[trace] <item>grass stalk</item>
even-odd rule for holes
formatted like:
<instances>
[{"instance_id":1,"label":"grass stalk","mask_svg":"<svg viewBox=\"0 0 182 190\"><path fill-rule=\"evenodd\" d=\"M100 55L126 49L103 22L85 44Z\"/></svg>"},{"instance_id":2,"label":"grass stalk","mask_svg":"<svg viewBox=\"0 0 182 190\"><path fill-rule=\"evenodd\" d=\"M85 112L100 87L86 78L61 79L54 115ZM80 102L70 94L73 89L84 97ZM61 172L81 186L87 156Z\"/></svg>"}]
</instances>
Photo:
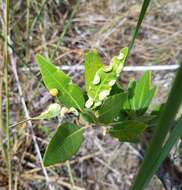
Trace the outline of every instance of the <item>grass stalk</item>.
<instances>
[{"instance_id":1,"label":"grass stalk","mask_svg":"<svg viewBox=\"0 0 182 190\"><path fill-rule=\"evenodd\" d=\"M157 158L155 163L151 171L150 170L150 175L147 175L146 183L147 182L149 182L152 177L160 166L165 159L168 155L175 144L176 143L177 143L180 138L180 137L182 133L182 117L177 123L173 130L171 131L170 135L167 140L161 151L161 152L158 158Z\"/></svg>"},{"instance_id":2,"label":"grass stalk","mask_svg":"<svg viewBox=\"0 0 182 190\"><path fill-rule=\"evenodd\" d=\"M27 42L26 47L26 64L28 62L29 58L29 27L30 13L30 0L26 0L27 7L26 14L26 44Z\"/></svg>"},{"instance_id":3,"label":"grass stalk","mask_svg":"<svg viewBox=\"0 0 182 190\"><path fill-rule=\"evenodd\" d=\"M9 0L6 0L5 2L5 6L4 23L4 46L3 50L4 68L4 72L5 90L5 110L6 114L5 121L6 121L5 128L5 134L7 141L7 153L6 151L7 157L7 162L8 178L9 190L12 190L12 179L11 162L11 157L10 140L9 123L9 94L8 77L8 44L9 26Z\"/></svg>"},{"instance_id":4,"label":"grass stalk","mask_svg":"<svg viewBox=\"0 0 182 190\"><path fill-rule=\"evenodd\" d=\"M3 129L3 117L2 108L2 104L3 88L3 73L2 75L3 68L3 64L0 64L0 149L2 153L3 158L5 159L5 152L3 144L3 138L4 134Z\"/></svg>"},{"instance_id":5,"label":"grass stalk","mask_svg":"<svg viewBox=\"0 0 182 190\"><path fill-rule=\"evenodd\" d=\"M129 46L129 52L130 52L133 46L138 33L144 18L147 10L149 6L150 2L150 0L144 0L142 6L140 13L139 18L137 22L137 24L132 36L132 39Z\"/></svg>"},{"instance_id":6,"label":"grass stalk","mask_svg":"<svg viewBox=\"0 0 182 190\"><path fill-rule=\"evenodd\" d=\"M175 120L176 115L182 102L182 85L181 81L182 75L182 63L176 75L176 77L170 93L167 102L164 107L163 111L162 111L156 128L149 147L146 153L142 164L137 176L131 189L132 190L138 190L138 189L142 190L148 183L151 177L151 173L155 167L156 163L158 163L158 159L160 156L161 151L162 151L165 146L165 141L167 136L170 131L171 127Z\"/></svg>"},{"instance_id":7,"label":"grass stalk","mask_svg":"<svg viewBox=\"0 0 182 190\"><path fill-rule=\"evenodd\" d=\"M30 29L29 34L30 32L30 35L33 30L35 26L36 25L38 20L39 20L41 15L48 0L43 0L42 5L41 3L41 8L40 8L38 13L34 19L30 27Z\"/></svg>"}]
</instances>

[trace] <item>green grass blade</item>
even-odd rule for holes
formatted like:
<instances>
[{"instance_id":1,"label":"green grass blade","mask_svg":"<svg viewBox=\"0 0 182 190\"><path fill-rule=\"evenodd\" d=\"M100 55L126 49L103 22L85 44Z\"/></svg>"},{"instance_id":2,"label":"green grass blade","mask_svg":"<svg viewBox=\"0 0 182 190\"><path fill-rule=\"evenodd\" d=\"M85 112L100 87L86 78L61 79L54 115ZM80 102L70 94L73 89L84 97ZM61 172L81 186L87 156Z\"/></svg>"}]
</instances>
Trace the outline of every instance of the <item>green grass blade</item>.
<instances>
[{"instance_id":1,"label":"green grass blade","mask_svg":"<svg viewBox=\"0 0 182 190\"><path fill-rule=\"evenodd\" d=\"M40 18L41 15L48 0L44 0L42 3L38 13L34 19L30 27L30 29L29 33L31 34L31 33L34 29L35 26Z\"/></svg>"},{"instance_id":2,"label":"green grass blade","mask_svg":"<svg viewBox=\"0 0 182 190\"><path fill-rule=\"evenodd\" d=\"M150 2L150 0L144 0L143 3L140 13L136 28L135 28L132 38L131 42L129 46L129 52L130 52L133 46L137 35L142 23L148 7Z\"/></svg>"},{"instance_id":3,"label":"green grass blade","mask_svg":"<svg viewBox=\"0 0 182 190\"><path fill-rule=\"evenodd\" d=\"M132 190L136 190L140 189L141 190L146 186L148 182L147 180L154 166L156 161L159 156L161 151L162 151L162 147L166 137L170 129L171 125L174 121L176 114L177 113L182 102L182 85L181 81L182 75L182 65L181 65L176 75L176 77L170 93L166 104L164 107L163 111L161 113L158 124L154 132L154 134L152 138L151 143L146 153L145 157L138 174L131 189Z\"/></svg>"},{"instance_id":4,"label":"green grass blade","mask_svg":"<svg viewBox=\"0 0 182 190\"><path fill-rule=\"evenodd\" d=\"M150 173L151 174L147 176L146 183L150 181L150 180L157 170L168 155L170 152L172 148L179 139L182 134L182 118L181 118L176 125L170 134L170 135L160 154L153 167Z\"/></svg>"}]
</instances>

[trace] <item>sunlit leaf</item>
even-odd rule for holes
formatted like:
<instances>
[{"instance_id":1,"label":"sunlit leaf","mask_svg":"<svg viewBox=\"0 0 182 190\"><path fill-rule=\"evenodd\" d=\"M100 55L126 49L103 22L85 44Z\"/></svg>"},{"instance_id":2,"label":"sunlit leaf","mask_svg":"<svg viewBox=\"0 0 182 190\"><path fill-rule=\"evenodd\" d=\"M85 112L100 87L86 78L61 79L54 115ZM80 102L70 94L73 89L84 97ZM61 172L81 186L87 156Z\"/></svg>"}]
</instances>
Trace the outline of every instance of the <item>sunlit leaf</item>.
<instances>
[{"instance_id":1,"label":"sunlit leaf","mask_svg":"<svg viewBox=\"0 0 182 190\"><path fill-rule=\"evenodd\" d=\"M93 109L95 107L99 107L97 106L101 104L99 103L104 101L109 95L112 88L112 86L114 86L118 77L119 77L120 73L121 72L124 65L125 60L127 56L128 50L128 48L123 48L118 56L113 57L113 58L109 66L104 66L99 69L94 76L94 78L92 82L90 84L88 90L88 95L89 99L92 99L94 104L92 105Z\"/></svg>"},{"instance_id":2,"label":"sunlit leaf","mask_svg":"<svg viewBox=\"0 0 182 190\"><path fill-rule=\"evenodd\" d=\"M126 109L137 112L137 113L142 114L146 111L150 104L155 94L156 88L152 86L151 81L151 72L145 72L141 78L137 81L130 81L129 85L128 86L128 101L125 105L125 109Z\"/></svg>"},{"instance_id":3,"label":"sunlit leaf","mask_svg":"<svg viewBox=\"0 0 182 190\"><path fill-rule=\"evenodd\" d=\"M64 162L67 160L71 159L72 156L77 152L80 147L83 140L83 128L78 127L77 125L68 123L63 123L65 124L60 125L57 130L55 134L51 140L46 150L44 157L44 165L47 166L53 165L59 163Z\"/></svg>"},{"instance_id":4,"label":"sunlit leaf","mask_svg":"<svg viewBox=\"0 0 182 190\"><path fill-rule=\"evenodd\" d=\"M85 71L85 83L86 91L88 91L88 88L91 82L93 81L95 74L98 69L102 67L102 63L100 58L96 50L94 50L85 54L85 65L84 63Z\"/></svg>"},{"instance_id":5,"label":"sunlit leaf","mask_svg":"<svg viewBox=\"0 0 182 190\"><path fill-rule=\"evenodd\" d=\"M56 93L57 97L63 105L64 104L66 107L71 108L69 107L74 107L80 110L82 110L84 106L85 103L83 95L80 88L76 85L72 83L71 79L63 72L59 70L47 59L40 55L37 55L36 57L36 61L39 66L41 74L44 82L49 91L57 89L58 93Z\"/></svg>"}]
</instances>

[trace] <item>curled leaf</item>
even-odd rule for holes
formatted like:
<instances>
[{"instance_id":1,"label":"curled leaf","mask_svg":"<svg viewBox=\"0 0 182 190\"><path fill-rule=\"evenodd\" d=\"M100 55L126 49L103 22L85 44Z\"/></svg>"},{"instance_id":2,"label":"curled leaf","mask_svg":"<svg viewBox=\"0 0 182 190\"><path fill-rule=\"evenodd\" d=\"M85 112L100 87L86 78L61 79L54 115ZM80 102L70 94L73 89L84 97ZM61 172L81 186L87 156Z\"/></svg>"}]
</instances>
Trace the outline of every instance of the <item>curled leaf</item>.
<instances>
[{"instance_id":1,"label":"curled leaf","mask_svg":"<svg viewBox=\"0 0 182 190\"><path fill-rule=\"evenodd\" d=\"M54 103L50 105L49 106L49 107L37 117L35 118L38 119L49 119L53 118L57 116L59 116L61 110L61 106L59 104L55 103Z\"/></svg>"}]
</instances>

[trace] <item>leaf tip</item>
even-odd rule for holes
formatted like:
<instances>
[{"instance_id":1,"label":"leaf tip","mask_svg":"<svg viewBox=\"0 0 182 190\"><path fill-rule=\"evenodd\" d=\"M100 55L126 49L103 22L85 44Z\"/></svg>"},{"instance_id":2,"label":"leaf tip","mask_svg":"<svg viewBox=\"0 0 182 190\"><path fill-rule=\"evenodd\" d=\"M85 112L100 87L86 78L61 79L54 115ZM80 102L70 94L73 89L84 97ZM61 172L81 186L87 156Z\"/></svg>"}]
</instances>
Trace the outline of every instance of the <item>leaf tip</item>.
<instances>
[{"instance_id":1,"label":"leaf tip","mask_svg":"<svg viewBox=\"0 0 182 190\"><path fill-rule=\"evenodd\" d=\"M123 48L122 48L121 52L126 56L128 54L129 48L127 47Z\"/></svg>"}]
</instances>

